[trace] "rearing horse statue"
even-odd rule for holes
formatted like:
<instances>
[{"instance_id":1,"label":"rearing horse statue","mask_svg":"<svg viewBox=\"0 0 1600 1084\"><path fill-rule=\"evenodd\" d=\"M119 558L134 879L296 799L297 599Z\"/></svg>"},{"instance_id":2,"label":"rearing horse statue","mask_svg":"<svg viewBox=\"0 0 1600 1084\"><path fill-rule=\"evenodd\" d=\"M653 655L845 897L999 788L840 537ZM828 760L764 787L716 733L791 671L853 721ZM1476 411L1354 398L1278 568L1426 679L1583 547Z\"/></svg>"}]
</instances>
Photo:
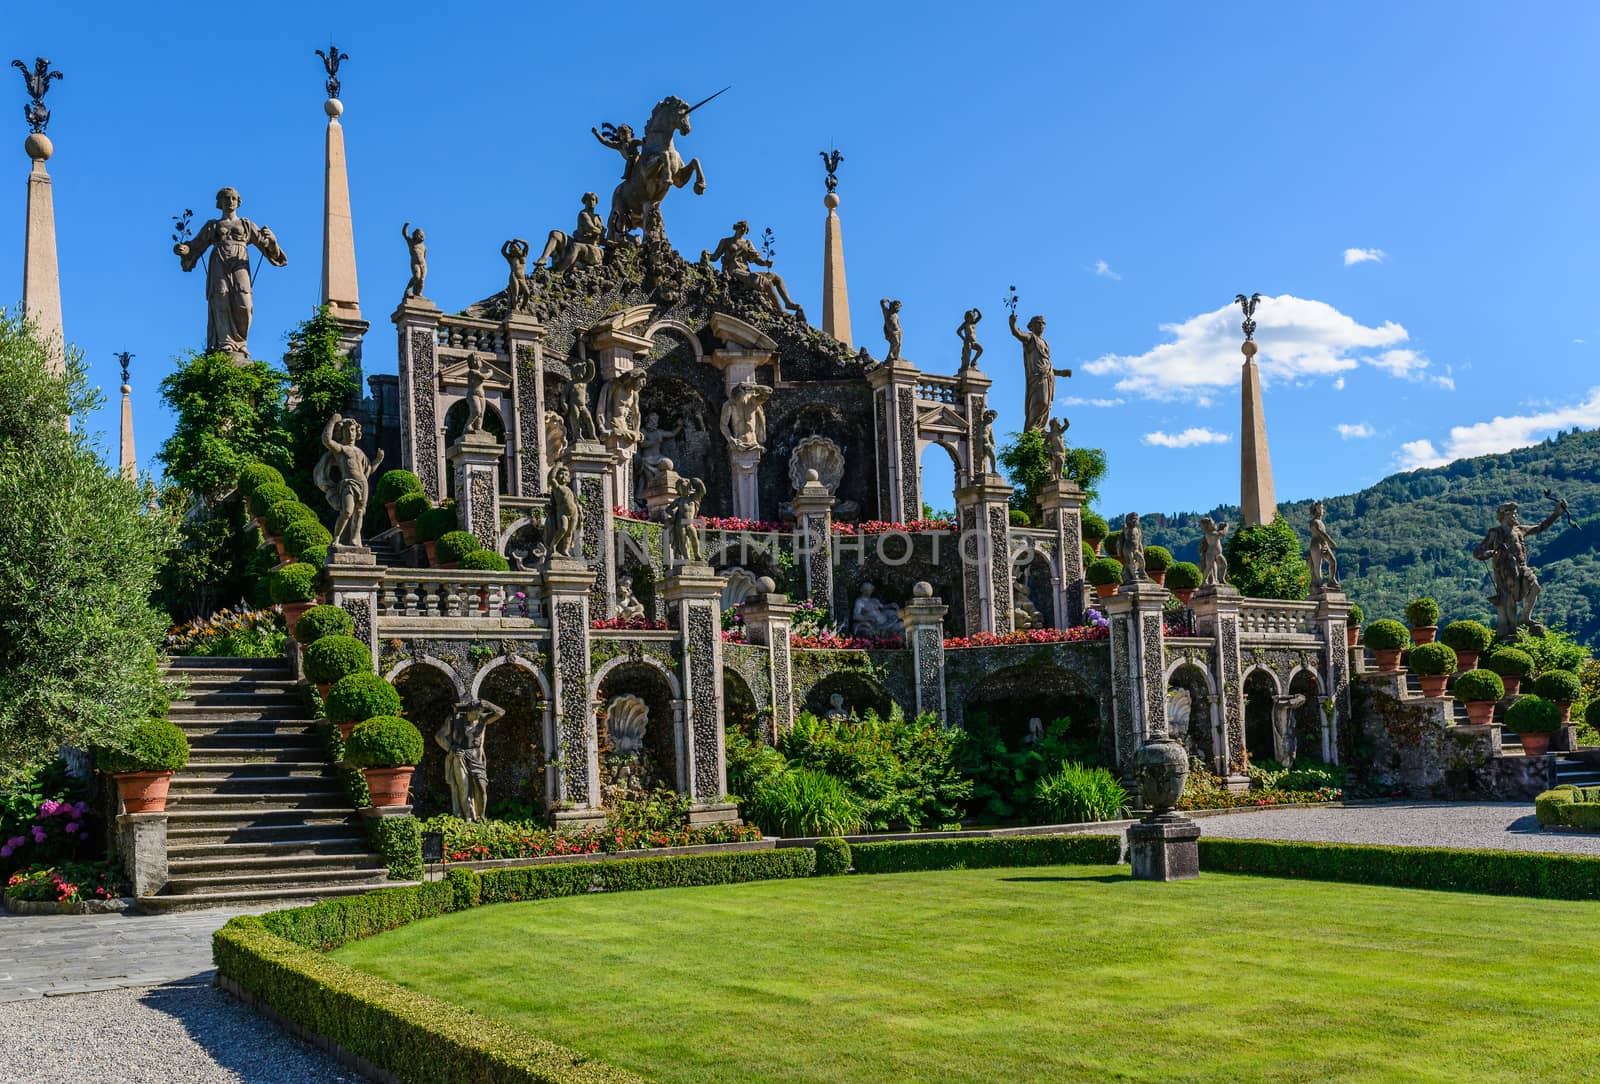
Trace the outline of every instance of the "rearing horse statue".
<instances>
[{"instance_id":1,"label":"rearing horse statue","mask_svg":"<svg viewBox=\"0 0 1600 1084\"><path fill-rule=\"evenodd\" d=\"M670 189L684 187L692 178L696 195L706 192L706 182L698 157L684 162L674 146L674 134L688 135L691 130L689 114L724 92L720 91L692 106L676 96L670 96L656 103L641 139L634 150L603 139L604 145L616 147L629 161L623 179L614 190L607 228L608 240L619 240L637 227L648 240L665 238L659 206Z\"/></svg>"}]
</instances>

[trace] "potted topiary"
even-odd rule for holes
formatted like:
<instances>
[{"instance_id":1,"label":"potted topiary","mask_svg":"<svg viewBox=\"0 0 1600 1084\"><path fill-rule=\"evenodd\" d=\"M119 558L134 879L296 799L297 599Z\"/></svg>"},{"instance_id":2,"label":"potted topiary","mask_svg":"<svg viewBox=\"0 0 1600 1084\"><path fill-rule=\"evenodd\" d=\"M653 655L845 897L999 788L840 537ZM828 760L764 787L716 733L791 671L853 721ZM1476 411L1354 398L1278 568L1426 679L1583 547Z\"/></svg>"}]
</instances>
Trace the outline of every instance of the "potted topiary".
<instances>
[{"instance_id":1,"label":"potted topiary","mask_svg":"<svg viewBox=\"0 0 1600 1084\"><path fill-rule=\"evenodd\" d=\"M351 635L335 634L317 639L306 648L303 665L306 678L318 687L322 696L326 699L333 685L349 675L372 671L373 660L369 645Z\"/></svg>"},{"instance_id":2,"label":"potted topiary","mask_svg":"<svg viewBox=\"0 0 1600 1084\"><path fill-rule=\"evenodd\" d=\"M269 591L271 600L282 607L285 616L287 630L293 635L299 616L314 605L317 595L317 582L321 573L314 565L305 563L293 563L274 570L268 577Z\"/></svg>"},{"instance_id":3,"label":"potted topiary","mask_svg":"<svg viewBox=\"0 0 1600 1084\"><path fill-rule=\"evenodd\" d=\"M1082 562L1082 568L1086 570L1091 563L1097 558L1096 550L1090 546L1089 542L1085 541L1081 544Z\"/></svg>"},{"instance_id":4,"label":"potted topiary","mask_svg":"<svg viewBox=\"0 0 1600 1084\"><path fill-rule=\"evenodd\" d=\"M283 540L284 532L294 523L320 523L314 511L297 500L280 500L270 506L264 519L264 528L276 548L280 561L293 559Z\"/></svg>"},{"instance_id":5,"label":"potted topiary","mask_svg":"<svg viewBox=\"0 0 1600 1084\"><path fill-rule=\"evenodd\" d=\"M1560 722L1564 725L1570 723L1572 701L1582 698L1582 686L1578 675L1568 670L1552 669L1541 674L1534 682L1533 689L1534 694L1555 704L1559 712Z\"/></svg>"},{"instance_id":6,"label":"potted topiary","mask_svg":"<svg viewBox=\"0 0 1600 1084\"><path fill-rule=\"evenodd\" d=\"M285 485L284 476L275 468L262 462L254 462L243 468L236 483L239 496L246 501L262 486L268 484Z\"/></svg>"},{"instance_id":7,"label":"potted topiary","mask_svg":"<svg viewBox=\"0 0 1600 1084\"><path fill-rule=\"evenodd\" d=\"M1118 530L1111 530L1103 538L1101 544L1101 553L1120 562L1119 546L1122 532Z\"/></svg>"},{"instance_id":8,"label":"potted topiary","mask_svg":"<svg viewBox=\"0 0 1600 1084\"><path fill-rule=\"evenodd\" d=\"M354 630L353 619L347 611L340 607L332 605L315 605L300 615L293 634L296 641L303 645L309 645L326 636L350 636Z\"/></svg>"},{"instance_id":9,"label":"potted topiary","mask_svg":"<svg viewBox=\"0 0 1600 1084\"><path fill-rule=\"evenodd\" d=\"M1108 531L1108 525L1104 518L1091 511L1085 510L1081 515L1080 525L1081 536L1085 545L1089 547L1092 555L1097 555L1100 550L1101 543Z\"/></svg>"},{"instance_id":10,"label":"potted topiary","mask_svg":"<svg viewBox=\"0 0 1600 1084\"><path fill-rule=\"evenodd\" d=\"M393 513L396 519L396 525L401 531L406 545L417 545L417 519L432 508L432 504L424 493L416 492L402 495L395 500L393 507Z\"/></svg>"},{"instance_id":11,"label":"potted topiary","mask_svg":"<svg viewBox=\"0 0 1600 1084\"><path fill-rule=\"evenodd\" d=\"M271 481L264 482L251 491L247 500L247 507L257 524L265 530L265 519L272 505L282 502L294 502L298 499L293 490L280 480L275 482Z\"/></svg>"},{"instance_id":12,"label":"potted topiary","mask_svg":"<svg viewBox=\"0 0 1600 1084\"><path fill-rule=\"evenodd\" d=\"M1457 653L1459 671L1468 671L1476 668L1480 655L1490 647L1493 641L1493 632L1480 622L1469 620L1460 620L1449 623L1439 634L1440 642L1447 644Z\"/></svg>"},{"instance_id":13,"label":"potted topiary","mask_svg":"<svg viewBox=\"0 0 1600 1084\"><path fill-rule=\"evenodd\" d=\"M125 813L161 813L165 808L171 778L174 772L185 767L189 756L188 741L180 728L165 719L150 718L141 720L131 732L126 748L121 750L103 749L97 752L96 758L98 769L114 776Z\"/></svg>"},{"instance_id":14,"label":"potted topiary","mask_svg":"<svg viewBox=\"0 0 1600 1084\"><path fill-rule=\"evenodd\" d=\"M395 715L380 715L368 719L355 726L347 741L345 755L346 763L363 771L373 807L405 806L411 777L424 752L423 737L415 725Z\"/></svg>"},{"instance_id":15,"label":"potted topiary","mask_svg":"<svg viewBox=\"0 0 1600 1084\"><path fill-rule=\"evenodd\" d=\"M1105 598L1115 595L1122 578L1122 566L1119 561L1108 557L1101 557L1094 560L1087 569L1086 579L1094 587L1098 597Z\"/></svg>"},{"instance_id":16,"label":"potted topiary","mask_svg":"<svg viewBox=\"0 0 1600 1084\"><path fill-rule=\"evenodd\" d=\"M1020 509L1010 509L1008 513L1009 523L1011 526L1025 528L1030 526L1031 521L1027 511Z\"/></svg>"},{"instance_id":17,"label":"potted topiary","mask_svg":"<svg viewBox=\"0 0 1600 1084\"><path fill-rule=\"evenodd\" d=\"M1505 711L1504 728L1517 734L1526 756L1541 756L1548 752L1552 734L1562 726L1559 711L1554 703L1536 695L1526 695L1521 697Z\"/></svg>"},{"instance_id":18,"label":"potted topiary","mask_svg":"<svg viewBox=\"0 0 1600 1084\"><path fill-rule=\"evenodd\" d=\"M430 509L420 515L416 522L416 536L419 542L424 544L430 564L436 563L435 542L445 534L457 529L458 525L456 511L452 502Z\"/></svg>"},{"instance_id":19,"label":"potted topiary","mask_svg":"<svg viewBox=\"0 0 1600 1084\"><path fill-rule=\"evenodd\" d=\"M414 473L401 469L392 469L387 471L379 478L375 488L375 499L385 507L391 526L399 526L396 505L400 498L408 494L421 494L423 490L422 482Z\"/></svg>"},{"instance_id":20,"label":"potted topiary","mask_svg":"<svg viewBox=\"0 0 1600 1084\"><path fill-rule=\"evenodd\" d=\"M456 568L465 556L482 548L475 536L469 532L461 530L454 530L444 534L433 543L432 552L440 568Z\"/></svg>"},{"instance_id":21,"label":"potted topiary","mask_svg":"<svg viewBox=\"0 0 1600 1084\"><path fill-rule=\"evenodd\" d=\"M1520 690L1520 681L1533 670L1534 662L1529 654L1517 648L1502 645L1480 659L1480 665L1500 675L1503 681L1506 697L1516 697Z\"/></svg>"},{"instance_id":22,"label":"potted topiary","mask_svg":"<svg viewBox=\"0 0 1600 1084\"><path fill-rule=\"evenodd\" d=\"M1144 551L1146 566L1146 571L1151 581L1159 585L1164 585L1169 571L1174 563L1172 555L1167 548L1157 545L1146 546Z\"/></svg>"},{"instance_id":23,"label":"potted topiary","mask_svg":"<svg viewBox=\"0 0 1600 1084\"><path fill-rule=\"evenodd\" d=\"M1453 691L1456 698L1464 703L1469 722L1474 725L1486 725L1492 723L1496 704L1504 698L1505 692L1502 681L1498 674L1486 669L1474 669L1462 673L1456 679Z\"/></svg>"},{"instance_id":24,"label":"potted topiary","mask_svg":"<svg viewBox=\"0 0 1600 1084\"><path fill-rule=\"evenodd\" d=\"M1353 648L1360 644L1361 630L1361 625L1364 617L1364 613L1359 605L1352 603L1348 611L1346 635L1348 647Z\"/></svg>"},{"instance_id":25,"label":"potted topiary","mask_svg":"<svg viewBox=\"0 0 1600 1084\"><path fill-rule=\"evenodd\" d=\"M403 709L399 694L390 683L372 671L361 671L342 678L334 684L324 702L324 715L329 722L339 727L341 734L348 738L350 731L356 724L380 715L397 715Z\"/></svg>"},{"instance_id":26,"label":"potted topiary","mask_svg":"<svg viewBox=\"0 0 1600 1084\"><path fill-rule=\"evenodd\" d=\"M1412 640L1417 646L1434 642L1440 610L1437 602L1430 597L1425 597L1414 600L1408 604L1405 611Z\"/></svg>"},{"instance_id":27,"label":"potted topiary","mask_svg":"<svg viewBox=\"0 0 1600 1084\"><path fill-rule=\"evenodd\" d=\"M1201 585L1203 577L1198 565L1191 562L1175 562L1166 573L1166 584L1180 602L1187 606L1196 590Z\"/></svg>"},{"instance_id":28,"label":"potted topiary","mask_svg":"<svg viewBox=\"0 0 1600 1084\"><path fill-rule=\"evenodd\" d=\"M297 561L304 560L313 550L321 549L325 556L327 548L332 542L332 533L317 520L297 520L288 524L284 529L281 540L282 548L290 558Z\"/></svg>"},{"instance_id":29,"label":"potted topiary","mask_svg":"<svg viewBox=\"0 0 1600 1084\"><path fill-rule=\"evenodd\" d=\"M1450 675L1454 673L1457 665L1456 653L1447 645L1435 642L1420 645L1413 648L1407 661L1408 669L1418 677L1422 693L1425 697L1435 698L1444 696Z\"/></svg>"},{"instance_id":30,"label":"potted topiary","mask_svg":"<svg viewBox=\"0 0 1600 1084\"><path fill-rule=\"evenodd\" d=\"M1366 626L1364 633L1366 646L1373 651L1379 671L1398 671L1401 652L1411 641L1406 627L1399 622L1391 619L1380 619Z\"/></svg>"}]
</instances>

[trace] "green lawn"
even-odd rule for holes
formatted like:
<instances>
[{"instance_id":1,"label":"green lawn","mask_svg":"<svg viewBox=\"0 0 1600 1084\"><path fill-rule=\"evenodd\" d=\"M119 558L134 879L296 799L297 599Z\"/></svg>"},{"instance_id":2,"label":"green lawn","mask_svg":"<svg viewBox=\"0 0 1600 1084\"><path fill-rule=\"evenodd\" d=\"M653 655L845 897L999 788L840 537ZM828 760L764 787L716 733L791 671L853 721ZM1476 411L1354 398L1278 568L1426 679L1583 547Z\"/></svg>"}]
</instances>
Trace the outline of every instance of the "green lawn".
<instances>
[{"instance_id":1,"label":"green lawn","mask_svg":"<svg viewBox=\"0 0 1600 1084\"><path fill-rule=\"evenodd\" d=\"M600 895L485 907L421 922L338 950L342 961L662 1081L1286 1081L1594 1079L1600 1072L1599 902L1557 902L1209 874L1197 881L1165 885L1130 881L1123 867L1051 867L827 878Z\"/></svg>"}]
</instances>

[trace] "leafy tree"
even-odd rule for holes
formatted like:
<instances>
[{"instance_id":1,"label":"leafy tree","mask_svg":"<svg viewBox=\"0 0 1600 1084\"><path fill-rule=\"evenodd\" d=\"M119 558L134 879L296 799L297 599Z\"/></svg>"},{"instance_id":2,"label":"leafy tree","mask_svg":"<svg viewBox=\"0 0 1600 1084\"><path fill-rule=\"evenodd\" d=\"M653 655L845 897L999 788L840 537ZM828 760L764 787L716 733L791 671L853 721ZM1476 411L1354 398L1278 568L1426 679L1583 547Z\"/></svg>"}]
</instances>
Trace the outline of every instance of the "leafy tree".
<instances>
[{"instance_id":1,"label":"leafy tree","mask_svg":"<svg viewBox=\"0 0 1600 1084\"><path fill-rule=\"evenodd\" d=\"M358 392L354 371L340 351L341 329L326 306L319 306L311 317L299 325L289 336L290 348L284 359L297 397L285 416L292 469L286 472L289 483L310 506L322 512L327 506L315 489L312 473L324 450L321 440L323 430L331 414L345 412Z\"/></svg>"},{"instance_id":2,"label":"leafy tree","mask_svg":"<svg viewBox=\"0 0 1600 1084\"><path fill-rule=\"evenodd\" d=\"M1011 507L1026 512L1033 523L1043 520L1038 496L1050 481L1051 464L1044 434L1036 429L1011 434L999 450L997 458L1015 487L1011 500ZM1098 484L1105 477L1108 467L1104 451L1096 448L1068 447L1065 461L1065 477L1075 482L1084 493L1086 505L1099 502Z\"/></svg>"},{"instance_id":3,"label":"leafy tree","mask_svg":"<svg viewBox=\"0 0 1600 1084\"><path fill-rule=\"evenodd\" d=\"M284 377L270 366L258 360L239 365L227 353L191 354L162 383L162 399L177 417L176 427L157 454L172 481L214 505L231 493L240 471L251 462L261 461L283 470L289 466L288 436L281 423Z\"/></svg>"},{"instance_id":4,"label":"leafy tree","mask_svg":"<svg viewBox=\"0 0 1600 1084\"><path fill-rule=\"evenodd\" d=\"M158 566L172 542L171 518L151 509L153 490L127 482L105 462L87 428L88 415L103 401L90 387L80 351L68 351L63 374L52 373L46 349L26 322L0 312L0 776L18 775L52 756L62 746L122 745L136 723L164 704L158 668L158 653L168 622L149 602Z\"/></svg>"},{"instance_id":5,"label":"leafy tree","mask_svg":"<svg viewBox=\"0 0 1600 1084\"><path fill-rule=\"evenodd\" d=\"M1241 528L1227 540L1226 551L1229 582L1247 597L1296 600L1305 599L1309 589L1309 573L1300 542L1293 529L1280 513L1271 524Z\"/></svg>"}]
</instances>

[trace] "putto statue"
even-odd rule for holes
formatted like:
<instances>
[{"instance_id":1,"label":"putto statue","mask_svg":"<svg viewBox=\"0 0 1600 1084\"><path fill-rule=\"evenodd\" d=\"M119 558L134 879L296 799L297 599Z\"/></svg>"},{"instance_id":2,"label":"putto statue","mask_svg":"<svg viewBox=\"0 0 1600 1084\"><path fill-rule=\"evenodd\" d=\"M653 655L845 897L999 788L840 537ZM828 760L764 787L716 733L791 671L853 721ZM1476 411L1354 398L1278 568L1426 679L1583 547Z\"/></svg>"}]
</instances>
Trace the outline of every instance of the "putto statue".
<instances>
[{"instance_id":1,"label":"putto statue","mask_svg":"<svg viewBox=\"0 0 1600 1084\"><path fill-rule=\"evenodd\" d=\"M450 789L453 815L465 821L480 821L486 814L488 783L484 745L487 727L505 715L506 710L482 698L458 702L451 717L435 733L435 742L445 753L445 774Z\"/></svg>"},{"instance_id":2,"label":"putto statue","mask_svg":"<svg viewBox=\"0 0 1600 1084\"><path fill-rule=\"evenodd\" d=\"M731 389L728 401L723 406L720 419L720 428L723 436L736 451L764 450L766 428L764 405L773 393L773 388L745 379Z\"/></svg>"},{"instance_id":3,"label":"putto statue","mask_svg":"<svg viewBox=\"0 0 1600 1084\"><path fill-rule=\"evenodd\" d=\"M477 434L483 432L487 406L485 387L489 371L476 353L470 353L466 359L466 400L468 411L464 429L465 434Z\"/></svg>"},{"instance_id":4,"label":"putto statue","mask_svg":"<svg viewBox=\"0 0 1600 1084\"><path fill-rule=\"evenodd\" d=\"M604 253L601 244L605 235L605 226L595 210L599 197L595 192L585 192L582 198L583 209L579 213L574 231L570 236L559 230L551 230L541 253L534 263L534 267L543 267L549 262L552 273L562 273L576 266L597 267L603 263Z\"/></svg>"},{"instance_id":5,"label":"putto statue","mask_svg":"<svg viewBox=\"0 0 1600 1084\"><path fill-rule=\"evenodd\" d=\"M631 575L623 574L618 577L617 584L617 602L618 616L630 620L644 619L645 615L645 608L633 592L633 579Z\"/></svg>"},{"instance_id":6,"label":"putto statue","mask_svg":"<svg viewBox=\"0 0 1600 1084\"><path fill-rule=\"evenodd\" d=\"M723 272L739 285L755 292L774 309L780 312L785 308L793 312L804 324L805 316L802 307L789 297L783 278L774 272L752 270L750 265L771 268L773 261L762 256L756 246L748 237L750 230L749 221L741 220L733 224L732 235L721 239L715 249L709 252L702 251L702 261L719 262Z\"/></svg>"},{"instance_id":7,"label":"putto statue","mask_svg":"<svg viewBox=\"0 0 1600 1084\"><path fill-rule=\"evenodd\" d=\"M883 360L885 364L901 359L902 329L899 315L903 303L897 299L882 298L879 305L882 311L884 336L888 344L888 351Z\"/></svg>"},{"instance_id":8,"label":"putto statue","mask_svg":"<svg viewBox=\"0 0 1600 1084\"><path fill-rule=\"evenodd\" d=\"M43 101L52 80L60 80L64 75L59 71L53 71L47 58L37 57L32 70L20 59L12 60L12 66L22 71L30 102L24 106L24 114L32 133L44 134L50 118L50 111Z\"/></svg>"},{"instance_id":9,"label":"putto statue","mask_svg":"<svg viewBox=\"0 0 1600 1084\"><path fill-rule=\"evenodd\" d=\"M1046 428L1055 395L1055 377L1071 377L1072 369L1056 369L1051 364L1049 343L1043 338L1046 322L1042 316L1036 315L1029 320L1026 333L1019 330L1015 313L1009 315L1009 327L1014 337L1022 344L1026 387L1024 429L1042 431Z\"/></svg>"},{"instance_id":10,"label":"putto statue","mask_svg":"<svg viewBox=\"0 0 1600 1084\"><path fill-rule=\"evenodd\" d=\"M976 340L976 327L983 317L981 311L975 307L966 311L962 324L957 328L957 334L962 343L960 368L964 369L976 367L984 347Z\"/></svg>"},{"instance_id":11,"label":"putto statue","mask_svg":"<svg viewBox=\"0 0 1600 1084\"><path fill-rule=\"evenodd\" d=\"M1067 451L1065 441L1065 434L1070 424L1068 420L1052 418L1046 432L1046 447L1051 463L1051 482L1057 482L1065 476Z\"/></svg>"},{"instance_id":12,"label":"putto statue","mask_svg":"<svg viewBox=\"0 0 1600 1084\"><path fill-rule=\"evenodd\" d=\"M975 474L983 474L986 467L989 474L999 475L998 469L993 424L999 415L995 409L986 409L983 414L981 423L978 427L979 444L974 459Z\"/></svg>"},{"instance_id":13,"label":"putto statue","mask_svg":"<svg viewBox=\"0 0 1600 1084\"><path fill-rule=\"evenodd\" d=\"M550 495L546 526L551 556L559 558L573 558L575 547L582 531L583 515L582 507L571 487L571 472L565 464L558 464L552 471L550 477Z\"/></svg>"},{"instance_id":14,"label":"putto statue","mask_svg":"<svg viewBox=\"0 0 1600 1084\"><path fill-rule=\"evenodd\" d=\"M249 246L255 246L272 266L283 267L288 261L271 230L237 215L241 200L237 190L227 186L217 192L216 207L223 214L205 223L192 239L177 242L173 249L184 272L191 272L209 248L212 252L207 266L206 288L208 308L207 352L228 352L243 362L249 359L248 335L253 309Z\"/></svg>"},{"instance_id":15,"label":"putto statue","mask_svg":"<svg viewBox=\"0 0 1600 1084\"><path fill-rule=\"evenodd\" d=\"M706 493L706 487L699 478L683 477L677 481L677 496L668 507L666 514L668 539L674 563L696 562L703 561L704 557L695 522L699 515L699 510Z\"/></svg>"},{"instance_id":16,"label":"putto statue","mask_svg":"<svg viewBox=\"0 0 1600 1084\"><path fill-rule=\"evenodd\" d=\"M527 277L526 263L530 248L528 242L518 237L504 241L500 251L508 264L509 275L506 304L509 311L518 312L531 308L533 301L532 289Z\"/></svg>"},{"instance_id":17,"label":"putto statue","mask_svg":"<svg viewBox=\"0 0 1600 1084\"><path fill-rule=\"evenodd\" d=\"M314 481L338 515L332 534L334 548L362 548L361 530L368 500L370 478L383 462L384 453L381 448L370 462L360 447L361 429L357 422L335 413L329 419L322 433L322 442L326 450L314 470Z\"/></svg>"},{"instance_id":18,"label":"putto statue","mask_svg":"<svg viewBox=\"0 0 1600 1084\"><path fill-rule=\"evenodd\" d=\"M1493 599L1497 615L1496 632L1500 639L1513 639L1518 628L1525 625L1537 632L1543 632L1542 627L1531 621L1531 613L1540 590L1538 579L1528 560L1525 540L1550 528L1568 512L1567 501L1552 497L1557 504L1550 514L1534 526L1524 527L1519 523L1517 502L1504 502L1496 511L1497 525L1489 529L1484 539L1473 551L1473 556L1480 560L1490 561L1496 593Z\"/></svg>"},{"instance_id":19,"label":"putto statue","mask_svg":"<svg viewBox=\"0 0 1600 1084\"><path fill-rule=\"evenodd\" d=\"M649 485L660 475L664 464L670 465L670 461L665 456L665 442L682 434L685 428L681 422L669 429L662 427L658 413L652 412L645 419L638 451L638 459L641 488Z\"/></svg>"},{"instance_id":20,"label":"putto statue","mask_svg":"<svg viewBox=\"0 0 1600 1084\"><path fill-rule=\"evenodd\" d=\"M697 196L706 192L705 176L697 157L684 162L674 146L674 136L691 134L689 115L725 91L727 87L692 106L672 95L657 103L651 114L642 139L635 139L630 126L608 124L593 133L603 145L619 151L625 159L624 177L614 190L607 228L608 239L619 240L639 228L647 240L665 240L659 207L670 189L683 187L692 180Z\"/></svg>"},{"instance_id":21,"label":"putto statue","mask_svg":"<svg viewBox=\"0 0 1600 1084\"><path fill-rule=\"evenodd\" d=\"M640 412L640 394L648 372L640 367L622 373L605 383L600 394L600 429L608 435L635 442L642 439Z\"/></svg>"},{"instance_id":22,"label":"putto statue","mask_svg":"<svg viewBox=\"0 0 1600 1084\"><path fill-rule=\"evenodd\" d=\"M571 365L571 375L565 387L563 395L564 418L568 431L567 436L569 443L574 444L580 441L593 441L598 439L595 420L588 402L588 382L595 374L595 365L585 356L581 356Z\"/></svg>"},{"instance_id":23,"label":"putto statue","mask_svg":"<svg viewBox=\"0 0 1600 1084\"><path fill-rule=\"evenodd\" d=\"M1118 550L1117 557L1123 565L1122 584L1134 584L1148 579L1145 563L1145 555L1139 516L1135 513L1127 513L1124 519L1124 524L1118 540Z\"/></svg>"},{"instance_id":24,"label":"putto statue","mask_svg":"<svg viewBox=\"0 0 1600 1084\"><path fill-rule=\"evenodd\" d=\"M1199 549L1202 586L1227 585L1227 565L1223 545L1224 538L1229 528L1226 522L1215 522L1212 517L1203 516L1199 524L1202 534Z\"/></svg>"},{"instance_id":25,"label":"putto statue","mask_svg":"<svg viewBox=\"0 0 1600 1084\"><path fill-rule=\"evenodd\" d=\"M1337 559L1335 547L1324 521L1325 503L1317 500L1311 507L1310 531L1311 537L1308 555L1311 591L1314 593L1324 589L1337 590L1340 586L1337 576Z\"/></svg>"},{"instance_id":26,"label":"putto statue","mask_svg":"<svg viewBox=\"0 0 1600 1084\"><path fill-rule=\"evenodd\" d=\"M425 233L420 227L412 231L408 221L402 226L402 237L408 247L410 267L410 277L403 296L407 298L422 298L427 272Z\"/></svg>"}]
</instances>

